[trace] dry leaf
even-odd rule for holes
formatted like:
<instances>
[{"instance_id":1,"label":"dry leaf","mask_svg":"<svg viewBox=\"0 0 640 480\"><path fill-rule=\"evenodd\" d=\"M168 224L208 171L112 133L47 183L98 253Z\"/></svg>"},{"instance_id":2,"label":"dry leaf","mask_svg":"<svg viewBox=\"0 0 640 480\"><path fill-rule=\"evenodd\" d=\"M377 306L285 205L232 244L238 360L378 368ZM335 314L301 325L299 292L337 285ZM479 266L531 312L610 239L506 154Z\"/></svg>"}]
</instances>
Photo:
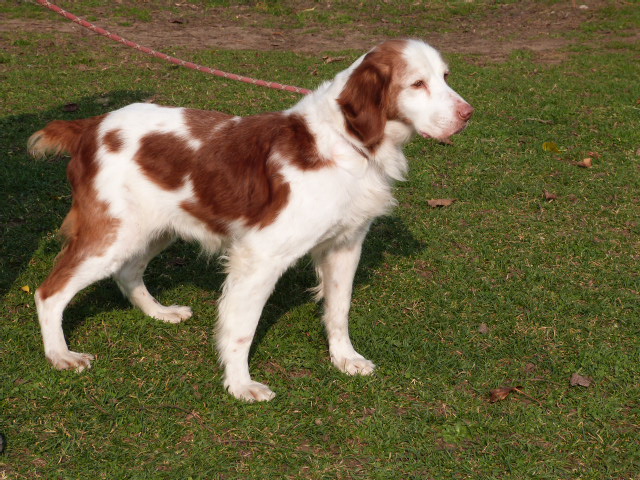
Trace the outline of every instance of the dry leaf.
<instances>
[{"instance_id":1,"label":"dry leaf","mask_svg":"<svg viewBox=\"0 0 640 480\"><path fill-rule=\"evenodd\" d=\"M557 199L558 197L556 194L549 192L545 190L544 193L544 199L548 201L551 201Z\"/></svg>"},{"instance_id":2,"label":"dry leaf","mask_svg":"<svg viewBox=\"0 0 640 480\"><path fill-rule=\"evenodd\" d=\"M495 389L490 391L490 402L493 403L504 400L508 397L510 393L517 390L522 387L503 387Z\"/></svg>"},{"instance_id":3,"label":"dry leaf","mask_svg":"<svg viewBox=\"0 0 640 480\"><path fill-rule=\"evenodd\" d=\"M489 332L489 328L486 323L482 323L478 328L479 333L484 334L490 333Z\"/></svg>"},{"instance_id":4,"label":"dry leaf","mask_svg":"<svg viewBox=\"0 0 640 480\"><path fill-rule=\"evenodd\" d=\"M29 286L27 285L21 287L21 290L27 293L30 293L31 291Z\"/></svg>"},{"instance_id":5,"label":"dry leaf","mask_svg":"<svg viewBox=\"0 0 640 480\"><path fill-rule=\"evenodd\" d=\"M457 199L431 199L433 200L428 200L427 204L433 208L440 207L447 207L453 204L456 200Z\"/></svg>"},{"instance_id":6,"label":"dry leaf","mask_svg":"<svg viewBox=\"0 0 640 480\"><path fill-rule=\"evenodd\" d=\"M328 56L324 56L323 59L327 64L335 62L343 61L346 57L344 56L332 57Z\"/></svg>"},{"instance_id":7,"label":"dry leaf","mask_svg":"<svg viewBox=\"0 0 640 480\"><path fill-rule=\"evenodd\" d=\"M573 386L577 386L588 387L592 384L593 380L591 378L585 377L577 373L574 373L571 377L570 381L570 385Z\"/></svg>"},{"instance_id":8,"label":"dry leaf","mask_svg":"<svg viewBox=\"0 0 640 480\"><path fill-rule=\"evenodd\" d=\"M577 163L576 165L583 168L591 168L592 166L592 158L588 157Z\"/></svg>"},{"instance_id":9,"label":"dry leaf","mask_svg":"<svg viewBox=\"0 0 640 480\"><path fill-rule=\"evenodd\" d=\"M544 142L542 146L544 151L548 151L556 153L560 153L560 150L556 142Z\"/></svg>"}]
</instances>

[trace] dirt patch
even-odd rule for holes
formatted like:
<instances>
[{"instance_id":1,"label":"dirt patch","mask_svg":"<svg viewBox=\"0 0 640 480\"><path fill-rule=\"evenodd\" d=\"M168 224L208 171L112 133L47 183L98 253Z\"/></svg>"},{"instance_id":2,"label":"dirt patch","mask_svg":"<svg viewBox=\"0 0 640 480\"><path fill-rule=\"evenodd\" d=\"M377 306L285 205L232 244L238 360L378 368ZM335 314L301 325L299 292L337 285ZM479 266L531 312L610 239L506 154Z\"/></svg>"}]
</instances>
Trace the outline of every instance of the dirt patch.
<instances>
[{"instance_id":1,"label":"dirt patch","mask_svg":"<svg viewBox=\"0 0 640 480\"><path fill-rule=\"evenodd\" d=\"M610 3L603 0L591 0L586 9L567 1L551 5L533 1L525 1L499 6L485 17L455 16L445 24L431 20L429 11L402 15L399 21L390 22L371 13L363 13L348 25L307 24L302 29L283 24L281 28L263 26L278 20L247 6L205 9L187 4L177 13L164 10L154 10L151 21L144 22L111 18L108 10L95 12L96 24L137 43L163 52L177 46L192 49L229 49L284 50L312 54L349 49L364 50L385 39L406 36L406 32L424 31L420 36L446 53L458 53L474 56L477 62L503 61L515 50L528 50L534 52L538 61L549 62L562 61L567 55L565 48L572 43L566 34L577 30L596 15L598 11ZM57 18L51 11L52 20L6 19L0 25L0 31L43 32L60 32L96 35L72 22ZM636 41L640 38L637 30L622 37L616 32L604 32L607 37Z\"/></svg>"}]
</instances>

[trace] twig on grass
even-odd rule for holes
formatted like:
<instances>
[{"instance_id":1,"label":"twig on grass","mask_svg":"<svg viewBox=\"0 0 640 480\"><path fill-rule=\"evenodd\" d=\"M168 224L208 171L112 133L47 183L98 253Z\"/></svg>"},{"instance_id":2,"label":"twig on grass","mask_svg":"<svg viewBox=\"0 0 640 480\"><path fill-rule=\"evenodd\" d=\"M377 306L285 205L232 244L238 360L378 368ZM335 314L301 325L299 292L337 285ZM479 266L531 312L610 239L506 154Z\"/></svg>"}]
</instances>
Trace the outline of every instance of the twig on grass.
<instances>
[{"instance_id":1,"label":"twig on grass","mask_svg":"<svg viewBox=\"0 0 640 480\"><path fill-rule=\"evenodd\" d=\"M554 122L550 120L548 120L532 117L527 117L529 118L524 118L524 121L529 121L536 122L549 125L553 124Z\"/></svg>"}]
</instances>

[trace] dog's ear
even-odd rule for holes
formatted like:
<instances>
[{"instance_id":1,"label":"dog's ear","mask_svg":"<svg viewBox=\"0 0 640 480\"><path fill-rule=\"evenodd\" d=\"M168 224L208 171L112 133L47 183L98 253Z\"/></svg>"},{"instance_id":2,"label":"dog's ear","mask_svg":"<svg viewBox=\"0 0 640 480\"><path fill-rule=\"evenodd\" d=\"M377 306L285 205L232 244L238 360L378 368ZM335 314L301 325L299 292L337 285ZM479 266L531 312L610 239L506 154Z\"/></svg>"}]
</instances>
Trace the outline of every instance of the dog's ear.
<instances>
[{"instance_id":1,"label":"dog's ear","mask_svg":"<svg viewBox=\"0 0 640 480\"><path fill-rule=\"evenodd\" d=\"M371 52L365 56L362 62L352 73L338 99L339 104L345 120L347 131L361 141L369 149L373 149L382 141L387 118L389 87L391 76L391 69L389 65L377 62L375 52Z\"/></svg>"}]
</instances>

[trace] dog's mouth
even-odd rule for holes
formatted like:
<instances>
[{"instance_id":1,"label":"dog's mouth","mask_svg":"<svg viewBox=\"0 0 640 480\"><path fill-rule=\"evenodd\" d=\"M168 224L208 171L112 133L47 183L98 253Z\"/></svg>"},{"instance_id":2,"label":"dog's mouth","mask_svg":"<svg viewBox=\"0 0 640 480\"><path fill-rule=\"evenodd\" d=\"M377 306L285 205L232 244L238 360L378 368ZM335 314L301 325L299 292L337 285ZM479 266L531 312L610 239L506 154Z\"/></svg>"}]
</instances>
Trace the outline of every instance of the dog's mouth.
<instances>
[{"instance_id":1,"label":"dog's mouth","mask_svg":"<svg viewBox=\"0 0 640 480\"><path fill-rule=\"evenodd\" d=\"M419 132L419 134L423 137L427 139L431 139L432 138L437 141L444 144L453 145L451 138L453 134L449 135L445 135L435 136L431 135L426 132Z\"/></svg>"},{"instance_id":2,"label":"dog's mouth","mask_svg":"<svg viewBox=\"0 0 640 480\"><path fill-rule=\"evenodd\" d=\"M427 139L432 138L436 140L441 143L451 145L453 144L451 137L463 131L467 127L469 122L463 122L458 128L451 132L447 132L446 134L440 135L432 135L427 132L423 131L418 132L421 136Z\"/></svg>"}]
</instances>

